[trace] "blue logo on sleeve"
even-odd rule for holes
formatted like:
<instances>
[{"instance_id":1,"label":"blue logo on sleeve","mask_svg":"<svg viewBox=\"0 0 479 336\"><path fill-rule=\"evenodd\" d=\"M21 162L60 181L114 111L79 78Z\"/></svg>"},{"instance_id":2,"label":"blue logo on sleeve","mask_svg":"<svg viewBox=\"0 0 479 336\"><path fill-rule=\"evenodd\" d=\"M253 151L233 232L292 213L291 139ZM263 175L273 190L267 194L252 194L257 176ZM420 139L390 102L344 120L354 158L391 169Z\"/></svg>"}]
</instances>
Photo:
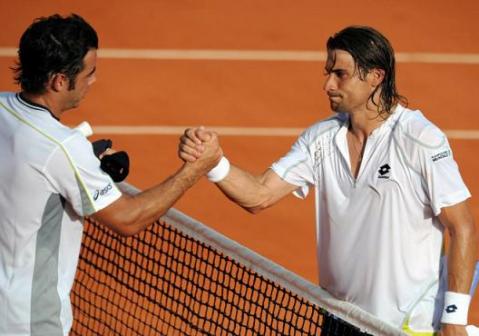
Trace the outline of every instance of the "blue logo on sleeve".
<instances>
[{"instance_id":1,"label":"blue logo on sleeve","mask_svg":"<svg viewBox=\"0 0 479 336\"><path fill-rule=\"evenodd\" d=\"M102 189L100 190L97 189L94 193L93 198L95 201L100 197L98 196L102 196L108 193L112 188L112 184L110 183L108 183L108 185Z\"/></svg>"}]
</instances>

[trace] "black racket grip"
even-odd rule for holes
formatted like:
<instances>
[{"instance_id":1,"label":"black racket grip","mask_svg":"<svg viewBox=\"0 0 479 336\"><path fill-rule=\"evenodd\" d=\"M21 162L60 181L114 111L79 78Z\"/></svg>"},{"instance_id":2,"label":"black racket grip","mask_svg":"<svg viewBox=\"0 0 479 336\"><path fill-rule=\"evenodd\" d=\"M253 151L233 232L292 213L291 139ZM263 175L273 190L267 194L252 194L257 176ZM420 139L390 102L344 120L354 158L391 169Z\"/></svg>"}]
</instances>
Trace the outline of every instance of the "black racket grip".
<instances>
[{"instance_id":1,"label":"black racket grip","mask_svg":"<svg viewBox=\"0 0 479 336\"><path fill-rule=\"evenodd\" d=\"M94 153L97 158L100 158L101 153L102 154L108 149L112 147L112 141L109 139L102 139L93 142L92 145Z\"/></svg>"},{"instance_id":2,"label":"black racket grip","mask_svg":"<svg viewBox=\"0 0 479 336\"><path fill-rule=\"evenodd\" d=\"M103 156L101 160L101 168L104 172L108 173L114 182L120 182L124 180L128 176L129 172L129 159L128 154L124 151L120 151L113 154Z\"/></svg>"}]
</instances>

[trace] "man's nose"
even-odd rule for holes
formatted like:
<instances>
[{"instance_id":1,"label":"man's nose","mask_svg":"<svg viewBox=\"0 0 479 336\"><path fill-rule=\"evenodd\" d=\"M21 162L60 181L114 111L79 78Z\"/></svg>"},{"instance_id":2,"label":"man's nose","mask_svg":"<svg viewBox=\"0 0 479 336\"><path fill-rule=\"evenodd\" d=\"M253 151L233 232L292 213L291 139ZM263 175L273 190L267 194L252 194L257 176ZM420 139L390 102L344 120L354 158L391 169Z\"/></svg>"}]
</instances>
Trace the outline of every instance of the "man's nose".
<instances>
[{"instance_id":1,"label":"man's nose","mask_svg":"<svg viewBox=\"0 0 479 336\"><path fill-rule=\"evenodd\" d=\"M337 88L337 84L332 74L328 75L325 81L323 86L323 90L327 92L336 90Z\"/></svg>"}]
</instances>

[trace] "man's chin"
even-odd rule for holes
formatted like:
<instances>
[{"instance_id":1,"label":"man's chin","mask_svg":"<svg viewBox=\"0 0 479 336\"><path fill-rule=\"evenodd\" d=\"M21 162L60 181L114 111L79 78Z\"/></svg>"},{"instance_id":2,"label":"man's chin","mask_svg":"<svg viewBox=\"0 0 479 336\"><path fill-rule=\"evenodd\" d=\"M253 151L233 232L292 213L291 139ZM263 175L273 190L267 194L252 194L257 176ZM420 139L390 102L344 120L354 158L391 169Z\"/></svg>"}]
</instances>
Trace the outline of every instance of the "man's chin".
<instances>
[{"instance_id":1,"label":"man's chin","mask_svg":"<svg viewBox=\"0 0 479 336\"><path fill-rule=\"evenodd\" d=\"M340 105L336 104L330 104L330 106L331 110L335 113L347 113L347 111L343 109Z\"/></svg>"},{"instance_id":2,"label":"man's chin","mask_svg":"<svg viewBox=\"0 0 479 336\"><path fill-rule=\"evenodd\" d=\"M80 103L81 102L72 102L68 105L69 106L65 108L65 111L71 110L79 107Z\"/></svg>"},{"instance_id":3,"label":"man's chin","mask_svg":"<svg viewBox=\"0 0 479 336\"><path fill-rule=\"evenodd\" d=\"M330 102L330 107L333 112L339 113L340 111L339 104L332 102Z\"/></svg>"}]
</instances>

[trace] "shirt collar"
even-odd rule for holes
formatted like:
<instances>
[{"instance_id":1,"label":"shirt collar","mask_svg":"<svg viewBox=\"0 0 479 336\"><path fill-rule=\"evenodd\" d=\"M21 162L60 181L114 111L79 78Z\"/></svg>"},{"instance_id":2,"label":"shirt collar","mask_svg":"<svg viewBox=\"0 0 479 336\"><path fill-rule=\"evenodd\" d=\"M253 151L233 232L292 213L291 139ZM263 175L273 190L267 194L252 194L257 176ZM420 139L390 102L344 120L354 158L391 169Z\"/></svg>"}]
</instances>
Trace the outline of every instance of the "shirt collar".
<instances>
[{"instance_id":1,"label":"shirt collar","mask_svg":"<svg viewBox=\"0 0 479 336\"><path fill-rule=\"evenodd\" d=\"M16 96L19 102L24 105L32 109L34 109L40 111L48 112L52 117L58 121L60 121L51 111L51 110L47 108L47 107L40 104L38 104L29 100L20 92L21 93L17 93Z\"/></svg>"}]
</instances>

